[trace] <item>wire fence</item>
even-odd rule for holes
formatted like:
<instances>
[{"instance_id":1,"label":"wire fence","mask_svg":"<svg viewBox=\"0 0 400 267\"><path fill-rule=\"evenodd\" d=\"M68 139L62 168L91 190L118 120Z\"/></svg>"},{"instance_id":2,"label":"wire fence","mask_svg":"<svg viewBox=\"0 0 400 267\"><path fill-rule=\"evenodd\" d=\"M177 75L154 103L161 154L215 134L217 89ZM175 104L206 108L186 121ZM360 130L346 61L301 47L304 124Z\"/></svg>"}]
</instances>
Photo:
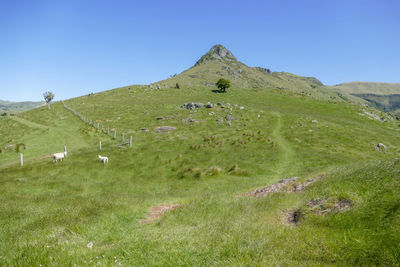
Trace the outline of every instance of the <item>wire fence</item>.
<instances>
[{"instance_id":1,"label":"wire fence","mask_svg":"<svg viewBox=\"0 0 400 267\"><path fill-rule=\"evenodd\" d=\"M117 132L115 127L104 127L104 125L100 123L86 117L79 112L73 109L65 104L64 101L61 101L64 107L75 115L81 120L86 123L98 129L103 133L109 136L114 139L118 138L117 137ZM125 135L123 132L121 135L121 139L122 143L117 145L119 146L119 147L127 145L129 145L129 147L132 147L133 138L131 135L128 142L125 142ZM101 150L101 142L99 145L99 149Z\"/></svg>"}]
</instances>

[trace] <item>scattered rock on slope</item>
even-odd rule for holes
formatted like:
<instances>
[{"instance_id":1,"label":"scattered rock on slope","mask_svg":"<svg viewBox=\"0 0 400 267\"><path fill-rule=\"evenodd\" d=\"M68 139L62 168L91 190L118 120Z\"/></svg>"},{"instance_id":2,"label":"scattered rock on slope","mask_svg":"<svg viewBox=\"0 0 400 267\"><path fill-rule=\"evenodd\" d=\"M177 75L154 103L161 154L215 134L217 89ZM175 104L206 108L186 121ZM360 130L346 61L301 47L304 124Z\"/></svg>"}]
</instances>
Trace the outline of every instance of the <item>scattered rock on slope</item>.
<instances>
[{"instance_id":1,"label":"scattered rock on slope","mask_svg":"<svg viewBox=\"0 0 400 267\"><path fill-rule=\"evenodd\" d=\"M290 177L292 178L284 179L282 180L277 183L261 189L257 189L257 190L246 193L245 195L255 196L256 197L263 196L267 195L271 193L275 193L280 191L291 182L297 181L296 180L300 177Z\"/></svg>"},{"instance_id":2,"label":"scattered rock on slope","mask_svg":"<svg viewBox=\"0 0 400 267\"><path fill-rule=\"evenodd\" d=\"M323 198L318 198L320 199L308 200L306 206L311 209L309 210L313 213L318 215L322 215L333 212L338 211L342 212L347 210L351 208L352 203L351 201L347 199L343 199L332 203L327 199Z\"/></svg>"},{"instance_id":3,"label":"scattered rock on slope","mask_svg":"<svg viewBox=\"0 0 400 267\"><path fill-rule=\"evenodd\" d=\"M204 106L204 104L202 103L195 103L191 102L189 103L184 103L181 107L181 108L185 108L189 110L200 108Z\"/></svg>"},{"instance_id":4,"label":"scattered rock on slope","mask_svg":"<svg viewBox=\"0 0 400 267\"><path fill-rule=\"evenodd\" d=\"M308 200L304 207L295 209L284 212L283 216L286 223L297 225L302 218L311 212L316 215L322 216L330 213L337 212L342 212L346 211L350 209L352 205L352 201L347 199L335 200L323 198L317 198L319 199Z\"/></svg>"},{"instance_id":5,"label":"scattered rock on slope","mask_svg":"<svg viewBox=\"0 0 400 267\"><path fill-rule=\"evenodd\" d=\"M385 149L386 151L386 146L382 143L378 143L377 147L380 148Z\"/></svg>"},{"instance_id":6,"label":"scattered rock on slope","mask_svg":"<svg viewBox=\"0 0 400 267\"><path fill-rule=\"evenodd\" d=\"M250 196L259 197L265 196L272 193L282 192L291 193L297 192L301 192L313 183L317 181L322 178L322 176L318 176L316 177L307 179L305 182L301 183L296 183L297 179L299 179L299 177L293 177L282 180L277 183L264 188L249 192L245 194Z\"/></svg>"},{"instance_id":7,"label":"scattered rock on slope","mask_svg":"<svg viewBox=\"0 0 400 267\"><path fill-rule=\"evenodd\" d=\"M158 126L160 127L156 127L155 130L156 132L161 133L166 133L170 131L176 130L176 128L175 127L167 126Z\"/></svg>"}]
</instances>

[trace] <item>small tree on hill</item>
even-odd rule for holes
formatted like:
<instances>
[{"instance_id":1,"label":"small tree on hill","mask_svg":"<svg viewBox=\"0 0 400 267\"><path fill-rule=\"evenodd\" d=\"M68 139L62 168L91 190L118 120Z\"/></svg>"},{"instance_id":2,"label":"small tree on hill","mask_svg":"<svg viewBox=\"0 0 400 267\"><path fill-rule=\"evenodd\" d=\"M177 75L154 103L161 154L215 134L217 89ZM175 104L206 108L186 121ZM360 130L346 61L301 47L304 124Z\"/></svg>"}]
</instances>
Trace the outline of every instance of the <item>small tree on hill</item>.
<instances>
[{"instance_id":1,"label":"small tree on hill","mask_svg":"<svg viewBox=\"0 0 400 267\"><path fill-rule=\"evenodd\" d=\"M177 82L175 86L176 89L180 89L179 83Z\"/></svg>"},{"instance_id":2,"label":"small tree on hill","mask_svg":"<svg viewBox=\"0 0 400 267\"><path fill-rule=\"evenodd\" d=\"M231 85L230 81L226 79L224 79L222 78L218 80L216 84L217 88L219 88L220 92L226 92L226 88L227 90Z\"/></svg>"},{"instance_id":3,"label":"small tree on hill","mask_svg":"<svg viewBox=\"0 0 400 267\"><path fill-rule=\"evenodd\" d=\"M46 102L48 106L48 109L50 109L50 103L54 98L54 93L48 91L43 94L44 99Z\"/></svg>"}]
</instances>

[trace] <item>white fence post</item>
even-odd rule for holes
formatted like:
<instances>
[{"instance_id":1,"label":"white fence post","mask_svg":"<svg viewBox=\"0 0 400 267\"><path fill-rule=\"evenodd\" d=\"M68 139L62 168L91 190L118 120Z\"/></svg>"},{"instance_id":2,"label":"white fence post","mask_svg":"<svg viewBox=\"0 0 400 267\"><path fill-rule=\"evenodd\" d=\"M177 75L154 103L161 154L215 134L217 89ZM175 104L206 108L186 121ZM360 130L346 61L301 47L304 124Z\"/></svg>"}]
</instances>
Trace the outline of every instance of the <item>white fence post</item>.
<instances>
[{"instance_id":1,"label":"white fence post","mask_svg":"<svg viewBox=\"0 0 400 267\"><path fill-rule=\"evenodd\" d=\"M22 168L23 164L23 155L24 154L20 153L20 165Z\"/></svg>"},{"instance_id":2,"label":"white fence post","mask_svg":"<svg viewBox=\"0 0 400 267\"><path fill-rule=\"evenodd\" d=\"M124 133L122 133L122 142L124 142Z\"/></svg>"},{"instance_id":3,"label":"white fence post","mask_svg":"<svg viewBox=\"0 0 400 267\"><path fill-rule=\"evenodd\" d=\"M129 141L130 147L132 147L132 139L133 139L131 135L130 138L130 143Z\"/></svg>"},{"instance_id":4,"label":"white fence post","mask_svg":"<svg viewBox=\"0 0 400 267\"><path fill-rule=\"evenodd\" d=\"M65 144L64 147L64 152L67 152L67 149Z\"/></svg>"},{"instance_id":5,"label":"white fence post","mask_svg":"<svg viewBox=\"0 0 400 267\"><path fill-rule=\"evenodd\" d=\"M109 135L109 128L107 128L107 135Z\"/></svg>"},{"instance_id":6,"label":"white fence post","mask_svg":"<svg viewBox=\"0 0 400 267\"><path fill-rule=\"evenodd\" d=\"M102 144L100 140L99 142L99 148L100 152L102 148Z\"/></svg>"}]
</instances>

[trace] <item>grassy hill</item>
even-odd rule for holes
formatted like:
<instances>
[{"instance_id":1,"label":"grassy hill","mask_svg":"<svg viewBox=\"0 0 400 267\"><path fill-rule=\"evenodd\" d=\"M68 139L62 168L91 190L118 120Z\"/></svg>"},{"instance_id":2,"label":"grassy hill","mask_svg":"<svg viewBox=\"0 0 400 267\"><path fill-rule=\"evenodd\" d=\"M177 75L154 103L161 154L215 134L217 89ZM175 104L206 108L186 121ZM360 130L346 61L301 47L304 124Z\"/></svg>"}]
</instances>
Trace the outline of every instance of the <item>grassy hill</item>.
<instances>
[{"instance_id":1,"label":"grassy hill","mask_svg":"<svg viewBox=\"0 0 400 267\"><path fill-rule=\"evenodd\" d=\"M30 101L20 102L13 102L0 100L0 112L11 112L11 113L29 110L37 107L44 104L44 102L34 102Z\"/></svg>"},{"instance_id":2,"label":"grassy hill","mask_svg":"<svg viewBox=\"0 0 400 267\"><path fill-rule=\"evenodd\" d=\"M221 45L216 45L210 49L210 51L203 56L196 63L193 67L173 77L151 85L151 88L174 88L178 82L179 88L197 87L210 90L215 90L215 84L221 77L231 80L233 88L271 89L276 89L313 97L319 99L328 99L336 101L342 101L336 92L324 87L320 81L313 77L304 77L289 73L283 72L273 72L268 69L260 67L249 67L235 58L231 52Z\"/></svg>"},{"instance_id":3,"label":"grassy hill","mask_svg":"<svg viewBox=\"0 0 400 267\"><path fill-rule=\"evenodd\" d=\"M373 106L381 110L388 112L392 112L398 115L400 111L400 83L387 83L365 82L351 82L337 85L331 88L337 91L353 100L357 102L361 100L361 102L368 103Z\"/></svg>"},{"instance_id":4,"label":"grassy hill","mask_svg":"<svg viewBox=\"0 0 400 267\"><path fill-rule=\"evenodd\" d=\"M310 81L306 78L292 78L293 90L234 85L227 93L215 93L212 86L201 85L201 78L192 78L190 86L186 82L188 72L195 70L200 75L214 77L214 73L201 74L198 68L214 67L224 59L206 57L208 62L202 61L190 70L168 80L149 86L130 86L68 100L64 103L94 123L89 125L58 102L53 104L51 110L42 107L10 117L0 118L0 145L3 149L0 155L0 241L0 265L183 265L187 266L210 265L216 266L249 265L309 265L313 266L380 265L396 266L400 260L399 162L397 158L400 146L398 121L375 119L386 115L378 110L330 98L330 93L323 93L324 88L309 88L311 95L300 93ZM294 176L300 177L284 191L255 198L244 194ZM18 155L9 144L25 143L25 166L18 167ZM61 163L53 164L48 156L63 149L66 144L70 155ZM147 216L154 210L161 210L168 205L179 207L154 220ZM189 110L180 106L189 102L213 103L213 107ZM322 177L305 189L291 192L309 179ZM133 136L133 148L122 144L122 132L126 137ZM109 157L109 164L103 165L97 158L98 154ZM175 127L170 132L160 133L161 126ZM184 84L179 89L173 88L177 82ZM97 146L102 140L102 152ZM113 138L114 129L118 134Z\"/></svg>"}]
</instances>

